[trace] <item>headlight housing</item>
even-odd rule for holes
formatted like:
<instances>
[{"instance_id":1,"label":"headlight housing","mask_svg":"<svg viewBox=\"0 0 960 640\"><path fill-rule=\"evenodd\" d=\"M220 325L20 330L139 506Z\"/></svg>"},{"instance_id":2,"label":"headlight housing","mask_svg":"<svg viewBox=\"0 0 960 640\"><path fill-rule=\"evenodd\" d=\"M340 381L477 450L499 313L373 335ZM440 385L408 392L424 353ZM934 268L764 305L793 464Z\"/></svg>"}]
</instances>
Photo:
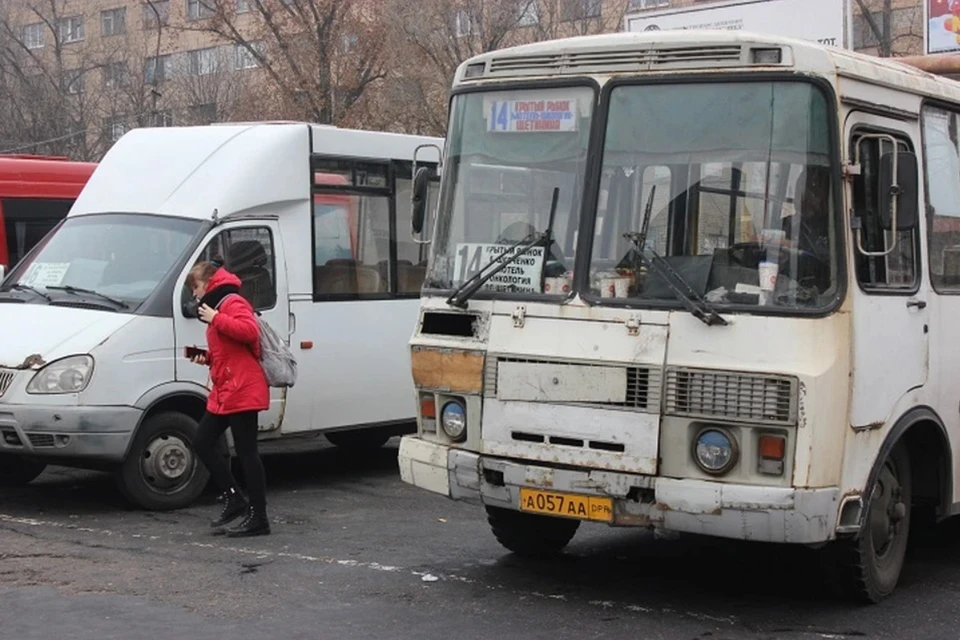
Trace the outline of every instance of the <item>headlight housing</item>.
<instances>
[{"instance_id":1,"label":"headlight housing","mask_svg":"<svg viewBox=\"0 0 960 640\"><path fill-rule=\"evenodd\" d=\"M451 440L458 441L464 439L466 432L466 416L465 407L459 401L449 401L443 407L441 412L440 421L441 427L444 432Z\"/></svg>"},{"instance_id":2,"label":"headlight housing","mask_svg":"<svg viewBox=\"0 0 960 640\"><path fill-rule=\"evenodd\" d=\"M46 365L37 372L27 386L27 392L33 394L64 394L81 392L87 385L94 369L94 359L88 355L79 355L61 359Z\"/></svg>"},{"instance_id":3,"label":"headlight housing","mask_svg":"<svg viewBox=\"0 0 960 640\"><path fill-rule=\"evenodd\" d=\"M739 455L736 439L724 429L709 427L699 432L694 442L693 457L698 466L706 473L713 475L721 475L727 473L736 465Z\"/></svg>"}]
</instances>

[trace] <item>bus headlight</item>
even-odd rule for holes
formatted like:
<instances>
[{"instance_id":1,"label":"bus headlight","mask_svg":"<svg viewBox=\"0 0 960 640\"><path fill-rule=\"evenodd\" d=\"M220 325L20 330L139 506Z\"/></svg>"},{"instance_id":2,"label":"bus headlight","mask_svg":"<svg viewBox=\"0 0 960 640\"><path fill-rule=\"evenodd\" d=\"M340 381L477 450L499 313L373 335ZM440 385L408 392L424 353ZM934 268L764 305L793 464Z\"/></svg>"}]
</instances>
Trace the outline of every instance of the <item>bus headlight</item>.
<instances>
[{"instance_id":1,"label":"bus headlight","mask_svg":"<svg viewBox=\"0 0 960 640\"><path fill-rule=\"evenodd\" d=\"M454 401L450 401L445 404L442 409L440 419L441 427L446 435L452 440L457 441L462 440L465 435L466 429L466 414L464 406L460 402Z\"/></svg>"},{"instance_id":2,"label":"bus headlight","mask_svg":"<svg viewBox=\"0 0 960 640\"><path fill-rule=\"evenodd\" d=\"M694 458L699 467L705 472L712 475L721 475L727 472L736 464L738 457L738 451L736 440L724 430L710 427L700 431L694 443Z\"/></svg>"},{"instance_id":3,"label":"bus headlight","mask_svg":"<svg viewBox=\"0 0 960 640\"><path fill-rule=\"evenodd\" d=\"M88 383L93 370L94 362L92 357L88 355L79 355L61 359L47 365L36 373L27 386L27 392L31 394L53 394L74 393L82 391Z\"/></svg>"}]
</instances>

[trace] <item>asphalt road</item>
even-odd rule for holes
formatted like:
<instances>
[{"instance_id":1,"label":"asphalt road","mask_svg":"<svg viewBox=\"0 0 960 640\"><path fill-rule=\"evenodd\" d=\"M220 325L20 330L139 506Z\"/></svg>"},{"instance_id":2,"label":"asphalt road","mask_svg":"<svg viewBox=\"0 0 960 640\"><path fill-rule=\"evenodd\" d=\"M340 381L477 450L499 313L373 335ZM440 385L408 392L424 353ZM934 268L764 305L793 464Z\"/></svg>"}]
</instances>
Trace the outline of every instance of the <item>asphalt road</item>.
<instances>
[{"instance_id":1,"label":"asphalt road","mask_svg":"<svg viewBox=\"0 0 960 640\"><path fill-rule=\"evenodd\" d=\"M52 467L26 489L0 489L0 639L66 639L349 638L483 639L530 638L665 638L682 640L849 638L960 638L960 525L950 521L914 544L897 594L878 606L856 606L830 597L807 550L688 537L664 541L647 532L584 525L563 558L548 562L525 561L508 554L491 538L481 509L450 502L399 482L395 442L363 459L326 447L293 455L266 456L273 536L238 541L212 535L205 524L216 510L211 492L201 504L175 513L151 513L129 509L107 475Z\"/></svg>"}]
</instances>

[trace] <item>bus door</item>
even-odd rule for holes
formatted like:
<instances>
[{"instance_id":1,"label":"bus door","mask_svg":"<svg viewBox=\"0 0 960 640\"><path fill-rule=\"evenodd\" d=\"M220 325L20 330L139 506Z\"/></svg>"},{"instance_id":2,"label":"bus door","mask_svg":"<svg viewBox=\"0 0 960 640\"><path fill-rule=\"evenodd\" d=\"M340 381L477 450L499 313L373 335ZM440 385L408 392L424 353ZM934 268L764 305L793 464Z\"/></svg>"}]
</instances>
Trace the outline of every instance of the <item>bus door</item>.
<instances>
[{"instance_id":1,"label":"bus door","mask_svg":"<svg viewBox=\"0 0 960 640\"><path fill-rule=\"evenodd\" d=\"M852 338L853 344L853 380L850 418L853 428L885 424L898 401L910 390L924 385L928 380L929 330L928 290L920 275L920 238L918 225L904 229L902 216L894 229L890 213L888 177L896 148L902 185L907 172L912 173L911 183L918 184L916 155L920 148L919 126L909 123L854 111L848 118L845 130L848 156L846 162L859 168L845 184L852 231L854 284L849 293L853 298ZM918 199L915 189L910 198Z\"/></svg>"},{"instance_id":2,"label":"bus door","mask_svg":"<svg viewBox=\"0 0 960 640\"><path fill-rule=\"evenodd\" d=\"M282 339L290 335L289 294L285 277L284 256L278 223L273 219L222 224L214 230L203 245L201 251L189 261L180 282L185 282L187 272L196 262L210 260L217 254L225 259L225 267L241 279L240 292ZM181 311L175 315L176 374L177 380L187 380L208 387L209 369L194 364L183 357L184 348L191 345L206 348L205 325L197 319L191 293L185 287L178 293ZM271 408L259 414L260 430L279 436L286 408L287 390L271 388Z\"/></svg>"}]
</instances>

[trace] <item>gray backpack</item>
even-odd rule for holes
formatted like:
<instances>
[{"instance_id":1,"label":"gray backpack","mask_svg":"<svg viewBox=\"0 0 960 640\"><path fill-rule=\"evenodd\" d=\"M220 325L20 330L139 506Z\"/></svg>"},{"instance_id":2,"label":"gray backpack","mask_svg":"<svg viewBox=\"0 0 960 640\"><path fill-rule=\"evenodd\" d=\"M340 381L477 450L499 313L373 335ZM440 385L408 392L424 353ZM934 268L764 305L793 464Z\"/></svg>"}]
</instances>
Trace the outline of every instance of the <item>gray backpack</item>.
<instances>
[{"instance_id":1,"label":"gray backpack","mask_svg":"<svg viewBox=\"0 0 960 640\"><path fill-rule=\"evenodd\" d=\"M257 321L259 326L261 355L260 360L269 387L293 387L297 378L297 362L288 346L266 321L257 315Z\"/></svg>"},{"instance_id":2,"label":"gray backpack","mask_svg":"<svg viewBox=\"0 0 960 640\"><path fill-rule=\"evenodd\" d=\"M297 361L286 343L266 321L254 310L259 329L259 339L261 352L260 363L269 386L278 388L293 387L297 378Z\"/></svg>"}]
</instances>

